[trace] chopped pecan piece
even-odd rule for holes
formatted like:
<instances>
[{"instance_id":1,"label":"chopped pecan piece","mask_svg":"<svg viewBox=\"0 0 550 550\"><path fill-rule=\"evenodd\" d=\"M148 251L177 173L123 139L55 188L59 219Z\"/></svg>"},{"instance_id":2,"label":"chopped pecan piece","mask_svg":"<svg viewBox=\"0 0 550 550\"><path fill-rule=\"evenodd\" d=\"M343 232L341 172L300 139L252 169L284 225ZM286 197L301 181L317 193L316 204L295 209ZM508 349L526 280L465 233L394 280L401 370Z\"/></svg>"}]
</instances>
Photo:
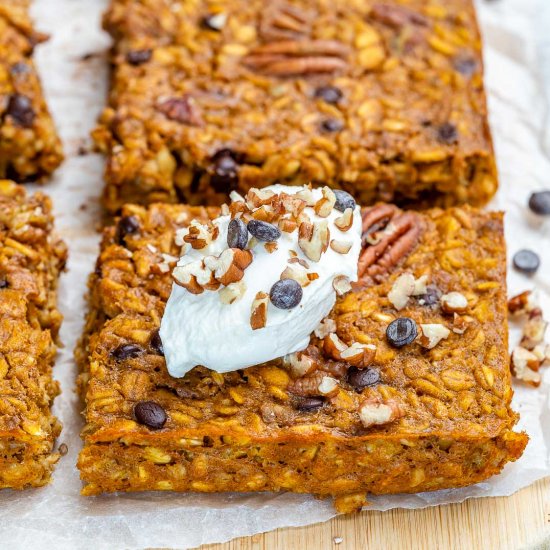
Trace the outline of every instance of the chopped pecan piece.
<instances>
[{"instance_id":1,"label":"chopped pecan piece","mask_svg":"<svg viewBox=\"0 0 550 550\"><path fill-rule=\"evenodd\" d=\"M193 126L202 126L203 122L201 113L194 99L187 95L177 98L169 98L162 101L157 104L157 110L163 114L168 118L175 121Z\"/></svg>"},{"instance_id":2,"label":"chopped pecan piece","mask_svg":"<svg viewBox=\"0 0 550 550\"><path fill-rule=\"evenodd\" d=\"M367 399L362 405L359 410L359 415L364 427L367 428L376 425L380 425L389 423L403 416L403 412L399 405L396 401L392 400L383 401L375 399Z\"/></svg>"}]
</instances>

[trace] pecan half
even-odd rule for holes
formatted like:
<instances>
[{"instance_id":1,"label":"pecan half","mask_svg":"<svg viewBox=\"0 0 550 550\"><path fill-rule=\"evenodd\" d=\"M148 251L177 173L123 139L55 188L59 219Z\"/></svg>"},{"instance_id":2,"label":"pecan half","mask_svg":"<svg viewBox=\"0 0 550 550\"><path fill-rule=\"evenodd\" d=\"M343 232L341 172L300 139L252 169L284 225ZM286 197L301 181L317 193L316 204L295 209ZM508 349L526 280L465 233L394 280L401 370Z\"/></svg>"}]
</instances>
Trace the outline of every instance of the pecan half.
<instances>
[{"instance_id":1,"label":"pecan half","mask_svg":"<svg viewBox=\"0 0 550 550\"><path fill-rule=\"evenodd\" d=\"M417 244L423 230L420 218L413 212L403 212L391 205L380 204L363 212L363 232L365 248L360 256L358 265L359 285L382 281L383 277L407 257ZM372 228L375 224L378 228L381 222L387 220L387 228L391 223L391 231L380 230L380 238L375 245L371 245L365 241L365 235L372 235Z\"/></svg>"},{"instance_id":2,"label":"pecan half","mask_svg":"<svg viewBox=\"0 0 550 550\"><path fill-rule=\"evenodd\" d=\"M371 13L372 18L384 24L398 29L408 24L413 24L423 26L429 25L429 21L424 15L404 6L394 4L378 3L373 6Z\"/></svg>"},{"instance_id":3,"label":"pecan half","mask_svg":"<svg viewBox=\"0 0 550 550\"><path fill-rule=\"evenodd\" d=\"M261 37L266 41L293 39L297 39L309 35L311 28L311 23L314 13L301 9L296 6L283 2L276 2L269 2L263 11L259 29Z\"/></svg>"},{"instance_id":4,"label":"pecan half","mask_svg":"<svg viewBox=\"0 0 550 550\"><path fill-rule=\"evenodd\" d=\"M264 44L252 50L249 55L243 57L243 63L250 68L274 76L302 76L319 73L333 73L344 69L348 66L346 59L349 53L348 47L340 42L333 40L285 40Z\"/></svg>"}]
</instances>

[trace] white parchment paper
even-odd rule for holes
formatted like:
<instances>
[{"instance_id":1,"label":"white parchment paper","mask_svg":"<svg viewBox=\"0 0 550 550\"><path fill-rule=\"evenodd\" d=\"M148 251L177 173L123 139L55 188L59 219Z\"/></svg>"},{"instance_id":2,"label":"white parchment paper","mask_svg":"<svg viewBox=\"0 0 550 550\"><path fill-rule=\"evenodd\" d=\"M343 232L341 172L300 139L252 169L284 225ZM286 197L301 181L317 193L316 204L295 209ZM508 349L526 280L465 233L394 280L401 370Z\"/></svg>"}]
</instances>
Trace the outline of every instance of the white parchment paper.
<instances>
[{"instance_id":1,"label":"white parchment paper","mask_svg":"<svg viewBox=\"0 0 550 550\"><path fill-rule=\"evenodd\" d=\"M87 136L104 102L107 84L106 51L110 41L100 30L100 16L108 0L34 0L34 16L39 29L52 34L52 39L37 50L37 59L50 104L65 144L68 159L45 190L54 198L58 227L70 248L69 270L61 282L60 307L66 318L61 333L66 347L60 352L55 371L64 391L56 401L55 411L65 426L59 442L66 442L70 451L59 463L50 487L22 492L2 491L0 495L0 547L9 548L101 549L158 547L187 548L282 527L305 525L329 519L335 514L329 502L298 495L180 495L156 493L84 498L79 496L80 483L75 464L80 445L78 434L82 425L74 389L75 369L71 354L83 324L85 281L96 260L98 235L95 231L101 213L96 200L102 189L102 159L94 154L79 155L79 150L88 144ZM550 3L546 0L498 0L479 2L479 13L486 41L486 70L492 122L500 171L501 188L491 207L506 210L509 254L528 246L542 255L542 267L532 280L510 270L509 283L511 293L538 287L544 309L550 316L550 220L537 219L525 208L531 191L550 187L550 134L548 120L548 102L550 87ZM545 382L539 390L517 387L513 406L522 413L519 429L525 429L532 438L522 459L506 467L502 475L469 488L414 495L371 498L372 509L415 508L462 501L468 498L508 495L550 474L550 368L546 371ZM513 328L511 342L518 337Z\"/></svg>"}]
</instances>

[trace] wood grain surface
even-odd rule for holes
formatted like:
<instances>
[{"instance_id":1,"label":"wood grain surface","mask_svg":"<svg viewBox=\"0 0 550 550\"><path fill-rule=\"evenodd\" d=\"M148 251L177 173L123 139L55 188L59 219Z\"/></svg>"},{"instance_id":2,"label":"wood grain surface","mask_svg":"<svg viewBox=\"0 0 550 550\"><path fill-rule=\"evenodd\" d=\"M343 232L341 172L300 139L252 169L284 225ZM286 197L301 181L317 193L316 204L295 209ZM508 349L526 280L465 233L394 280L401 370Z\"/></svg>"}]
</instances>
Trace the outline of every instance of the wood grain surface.
<instances>
[{"instance_id":1,"label":"wood grain surface","mask_svg":"<svg viewBox=\"0 0 550 550\"><path fill-rule=\"evenodd\" d=\"M433 507L421 510L393 510L386 512L364 512L354 515L337 517L325 523L300 528L282 529L267 533L234 540L226 544L202 546L202 550L306 550L332 549L337 550L503 550L550 549L550 478L546 478L510 497L472 499L460 504Z\"/></svg>"}]
</instances>

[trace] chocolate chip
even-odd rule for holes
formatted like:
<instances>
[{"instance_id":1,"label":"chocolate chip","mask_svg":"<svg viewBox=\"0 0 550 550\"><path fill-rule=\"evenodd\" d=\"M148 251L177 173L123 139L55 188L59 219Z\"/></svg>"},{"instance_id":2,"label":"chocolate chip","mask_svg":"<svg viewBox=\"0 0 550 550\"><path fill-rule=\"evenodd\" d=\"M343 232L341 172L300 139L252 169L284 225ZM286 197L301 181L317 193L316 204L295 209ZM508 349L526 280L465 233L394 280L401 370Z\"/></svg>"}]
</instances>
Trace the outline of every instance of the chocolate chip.
<instances>
[{"instance_id":1,"label":"chocolate chip","mask_svg":"<svg viewBox=\"0 0 550 550\"><path fill-rule=\"evenodd\" d=\"M540 259L538 255L534 252L530 250L525 249L519 251L514 255L513 260L513 264L516 269L520 271L528 274L532 274L536 272L540 265Z\"/></svg>"},{"instance_id":2,"label":"chocolate chip","mask_svg":"<svg viewBox=\"0 0 550 550\"><path fill-rule=\"evenodd\" d=\"M159 331L157 328L152 334L150 341L150 347L158 354L163 356L164 354L163 344L160 335Z\"/></svg>"},{"instance_id":3,"label":"chocolate chip","mask_svg":"<svg viewBox=\"0 0 550 550\"><path fill-rule=\"evenodd\" d=\"M169 119L185 124L193 126L198 126L202 125L202 116L197 106L190 96L184 95L185 96L174 98L169 98L157 104L157 110L163 114Z\"/></svg>"},{"instance_id":4,"label":"chocolate chip","mask_svg":"<svg viewBox=\"0 0 550 550\"><path fill-rule=\"evenodd\" d=\"M152 401L140 401L134 405L133 411L136 421L152 429L159 429L163 427L166 422L167 418L166 412L164 410L160 405Z\"/></svg>"},{"instance_id":5,"label":"chocolate chip","mask_svg":"<svg viewBox=\"0 0 550 550\"><path fill-rule=\"evenodd\" d=\"M222 30L225 25L227 18L226 14L222 13L218 13L216 14L210 14L202 18L201 22L201 26L206 29L216 31L218 32Z\"/></svg>"},{"instance_id":6,"label":"chocolate chip","mask_svg":"<svg viewBox=\"0 0 550 550\"><path fill-rule=\"evenodd\" d=\"M303 292L302 288L298 282L292 279L283 279L278 281L271 287L270 294L270 300L274 306L280 309L291 309L297 306L303 298Z\"/></svg>"},{"instance_id":7,"label":"chocolate chip","mask_svg":"<svg viewBox=\"0 0 550 550\"><path fill-rule=\"evenodd\" d=\"M148 62L151 58L153 53L151 49L144 49L142 50L134 50L127 53L126 58L127 62L131 64L136 66Z\"/></svg>"},{"instance_id":8,"label":"chocolate chip","mask_svg":"<svg viewBox=\"0 0 550 550\"><path fill-rule=\"evenodd\" d=\"M416 298L421 306L432 306L438 304L440 300L442 294L440 290L434 285L429 285L426 290L428 291L424 294L416 296Z\"/></svg>"},{"instance_id":9,"label":"chocolate chip","mask_svg":"<svg viewBox=\"0 0 550 550\"><path fill-rule=\"evenodd\" d=\"M110 354L118 361L120 361L131 358L134 358L144 353L144 349L135 344L123 344L113 350Z\"/></svg>"},{"instance_id":10,"label":"chocolate chip","mask_svg":"<svg viewBox=\"0 0 550 550\"><path fill-rule=\"evenodd\" d=\"M380 374L377 369L367 368L360 369L352 365L347 372L347 381L357 392L361 392L364 388L377 385L380 381Z\"/></svg>"},{"instance_id":11,"label":"chocolate chip","mask_svg":"<svg viewBox=\"0 0 550 550\"><path fill-rule=\"evenodd\" d=\"M124 216L119 220L117 228L117 240L120 244L124 244L124 238L128 235L134 234L138 231L140 227L138 218L135 216Z\"/></svg>"},{"instance_id":12,"label":"chocolate chip","mask_svg":"<svg viewBox=\"0 0 550 550\"><path fill-rule=\"evenodd\" d=\"M247 245L248 241L248 231L247 226L240 218L235 218L228 223L227 243L229 248L234 248L245 249Z\"/></svg>"},{"instance_id":13,"label":"chocolate chip","mask_svg":"<svg viewBox=\"0 0 550 550\"><path fill-rule=\"evenodd\" d=\"M469 77L475 73L477 69L477 62L474 58L470 57L458 57L453 60L453 65L456 70L463 75Z\"/></svg>"},{"instance_id":14,"label":"chocolate chip","mask_svg":"<svg viewBox=\"0 0 550 550\"><path fill-rule=\"evenodd\" d=\"M343 95L342 91L337 87L328 85L326 86L322 86L317 88L314 93L314 97L321 99L325 102L331 104L336 104L342 99Z\"/></svg>"},{"instance_id":15,"label":"chocolate chip","mask_svg":"<svg viewBox=\"0 0 550 550\"><path fill-rule=\"evenodd\" d=\"M277 227L270 223L258 220L252 219L247 225L248 231L255 237L260 241L269 242L273 242L280 238L281 232Z\"/></svg>"},{"instance_id":16,"label":"chocolate chip","mask_svg":"<svg viewBox=\"0 0 550 550\"><path fill-rule=\"evenodd\" d=\"M437 137L440 142L450 145L456 143L458 140L458 131L455 125L449 122L448 122L439 126L437 130Z\"/></svg>"},{"instance_id":17,"label":"chocolate chip","mask_svg":"<svg viewBox=\"0 0 550 550\"><path fill-rule=\"evenodd\" d=\"M393 347L401 347L411 343L417 336L417 327L415 321L406 317L402 317L391 322L387 327L386 334L388 341Z\"/></svg>"},{"instance_id":18,"label":"chocolate chip","mask_svg":"<svg viewBox=\"0 0 550 550\"><path fill-rule=\"evenodd\" d=\"M10 98L7 108L7 113L17 125L24 127L31 127L35 118L35 113L29 98L20 94L13 94Z\"/></svg>"},{"instance_id":19,"label":"chocolate chip","mask_svg":"<svg viewBox=\"0 0 550 550\"><path fill-rule=\"evenodd\" d=\"M333 190L334 194L335 194L336 200L334 207L337 211L344 212L347 208L355 209L356 205L356 202L352 196L348 192L341 190Z\"/></svg>"},{"instance_id":20,"label":"chocolate chip","mask_svg":"<svg viewBox=\"0 0 550 550\"><path fill-rule=\"evenodd\" d=\"M0 278L0 289L3 289L8 287L8 283L6 279L2 278Z\"/></svg>"},{"instance_id":21,"label":"chocolate chip","mask_svg":"<svg viewBox=\"0 0 550 550\"><path fill-rule=\"evenodd\" d=\"M341 131L344 127L344 123L338 119L330 118L322 121L321 124L321 128L323 131L332 133Z\"/></svg>"},{"instance_id":22,"label":"chocolate chip","mask_svg":"<svg viewBox=\"0 0 550 550\"><path fill-rule=\"evenodd\" d=\"M323 407L325 403L325 398L321 397L307 397L299 400L295 405L297 410L304 412L312 412L317 410Z\"/></svg>"},{"instance_id":23,"label":"chocolate chip","mask_svg":"<svg viewBox=\"0 0 550 550\"><path fill-rule=\"evenodd\" d=\"M212 158L213 168L213 173L211 176L211 183L218 192L230 193L229 192L236 189L238 182L238 164L236 160L234 152L228 149L222 149L215 154Z\"/></svg>"},{"instance_id":24,"label":"chocolate chip","mask_svg":"<svg viewBox=\"0 0 550 550\"><path fill-rule=\"evenodd\" d=\"M529 207L531 211L539 215L547 216L550 215L550 191L542 191L531 194L529 201Z\"/></svg>"},{"instance_id":25,"label":"chocolate chip","mask_svg":"<svg viewBox=\"0 0 550 550\"><path fill-rule=\"evenodd\" d=\"M30 72L30 68L29 67L26 63L22 62L18 62L11 66L10 72L14 75L25 74L26 74Z\"/></svg>"}]
</instances>

